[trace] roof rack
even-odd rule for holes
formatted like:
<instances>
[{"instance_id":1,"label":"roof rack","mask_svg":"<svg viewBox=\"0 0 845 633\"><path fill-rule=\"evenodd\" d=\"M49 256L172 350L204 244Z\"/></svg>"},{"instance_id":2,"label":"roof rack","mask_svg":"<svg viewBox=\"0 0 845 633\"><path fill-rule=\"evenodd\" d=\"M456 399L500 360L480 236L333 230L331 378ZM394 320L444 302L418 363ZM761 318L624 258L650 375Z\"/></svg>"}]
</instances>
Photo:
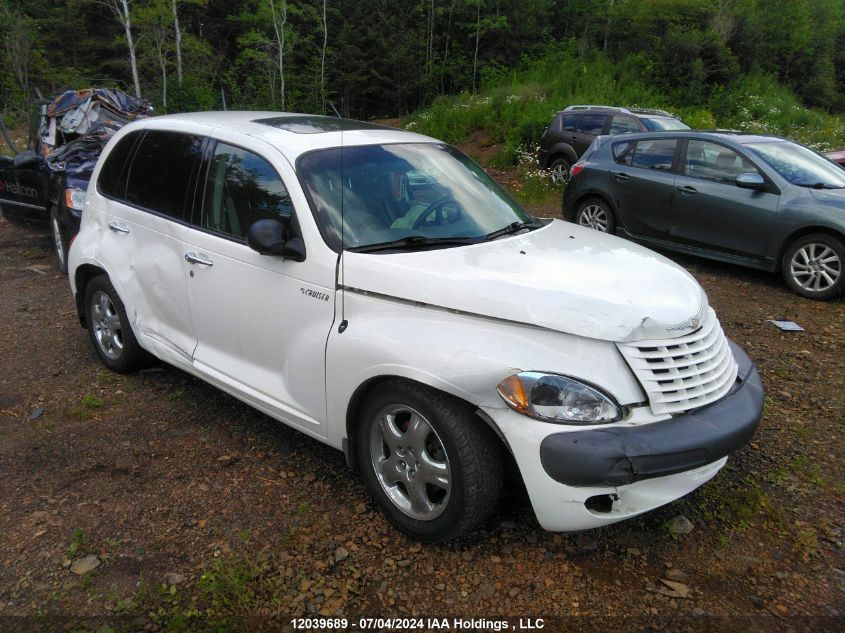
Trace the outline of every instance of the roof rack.
<instances>
[{"instance_id":1,"label":"roof rack","mask_svg":"<svg viewBox=\"0 0 845 633\"><path fill-rule=\"evenodd\" d=\"M600 110L618 112L628 114L649 114L672 117L673 115L665 111L657 109L637 108L627 108L614 106L594 105L571 105L566 107L563 111L592 110Z\"/></svg>"}]
</instances>

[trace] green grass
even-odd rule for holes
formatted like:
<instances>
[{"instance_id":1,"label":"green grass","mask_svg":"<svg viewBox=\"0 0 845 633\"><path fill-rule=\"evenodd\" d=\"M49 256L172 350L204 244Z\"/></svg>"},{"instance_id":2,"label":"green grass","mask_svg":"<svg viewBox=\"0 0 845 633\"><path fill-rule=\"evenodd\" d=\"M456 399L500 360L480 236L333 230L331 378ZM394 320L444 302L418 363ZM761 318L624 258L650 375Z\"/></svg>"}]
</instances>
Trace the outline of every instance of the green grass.
<instances>
[{"instance_id":1,"label":"green grass","mask_svg":"<svg viewBox=\"0 0 845 633\"><path fill-rule=\"evenodd\" d=\"M91 395L85 395L80 399L80 404L70 408L69 413L71 416L81 420L88 420L93 418L95 411L103 406L104 402L101 398Z\"/></svg>"},{"instance_id":2,"label":"green grass","mask_svg":"<svg viewBox=\"0 0 845 633\"><path fill-rule=\"evenodd\" d=\"M68 558L73 558L82 551L84 551L89 543L89 539L87 534L83 528L75 528L71 536L71 539L68 547L67 554Z\"/></svg>"},{"instance_id":3,"label":"green grass","mask_svg":"<svg viewBox=\"0 0 845 633\"><path fill-rule=\"evenodd\" d=\"M519 70L504 71L489 75L481 93L439 97L428 107L403 120L404 128L427 134L454 144L461 144L474 132L485 129L503 148L492 162L495 166L518 165L521 153L532 151L555 112L570 104L597 104L664 109L680 117L693 127L704 129L720 128L772 134L789 137L823 151L845 145L845 118L803 107L791 91L768 76L748 75L733 85L716 89L704 103L679 106L642 80L640 71L632 64L614 64L602 56L587 60L563 51L529 63Z\"/></svg>"}]
</instances>

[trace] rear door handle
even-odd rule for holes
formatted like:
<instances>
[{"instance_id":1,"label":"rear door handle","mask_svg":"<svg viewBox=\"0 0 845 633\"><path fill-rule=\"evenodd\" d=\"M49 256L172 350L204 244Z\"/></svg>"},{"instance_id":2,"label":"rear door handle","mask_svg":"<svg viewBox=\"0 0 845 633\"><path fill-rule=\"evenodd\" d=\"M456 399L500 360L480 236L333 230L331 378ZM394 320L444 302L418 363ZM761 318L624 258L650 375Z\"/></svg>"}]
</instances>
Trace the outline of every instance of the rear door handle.
<instances>
[{"instance_id":1,"label":"rear door handle","mask_svg":"<svg viewBox=\"0 0 845 633\"><path fill-rule=\"evenodd\" d=\"M683 194L694 194L698 193L697 191L694 187L687 185L683 186L677 187L675 189Z\"/></svg>"},{"instance_id":2,"label":"rear door handle","mask_svg":"<svg viewBox=\"0 0 845 633\"><path fill-rule=\"evenodd\" d=\"M108 226L109 229L114 232L122 233L126 234L130 233L130 228L122 224L115 222L111 222Z\"/></svg>"},{"instance_id":3,"label":"rear door handle","mask_svg":"<svg viewBox=\"0 0 845 633\"><path fill-rule=\"evenodd\" d=\"M623 182L629 180L629 176L626 174L619 172L612 172L612 176L618 181Z\"/></svg>"},{"instance_id":4,"label":"rear door handle","mask_svg":"<svg viewBox=\"0 0 845 633\"><path fill-rule=\"evenodd\" d=\"M211 267L213 265L213 261L209 259L198 256L195 252L189 252L185 254L185 260L190 263L202 265Z\"/></svg>"}]
</instances>

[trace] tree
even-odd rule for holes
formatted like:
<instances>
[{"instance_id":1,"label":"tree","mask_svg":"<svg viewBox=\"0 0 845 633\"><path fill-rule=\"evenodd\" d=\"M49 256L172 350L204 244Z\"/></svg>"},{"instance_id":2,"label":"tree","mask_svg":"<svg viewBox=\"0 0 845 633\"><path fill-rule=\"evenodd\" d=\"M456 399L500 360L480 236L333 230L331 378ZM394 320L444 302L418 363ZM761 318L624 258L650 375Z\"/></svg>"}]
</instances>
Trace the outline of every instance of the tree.
<instances>
[{"instance_id":1,"label":"tree","mask_svg":"<svg viewBox=\"0 0 845 633\"><path fill-rule=\"evenodd\" d=\"M326 0L322 0L322 8L321 13L323 29L323 42L321 55L320 78L321 113L325 114L326 110L325 66L326 53L328 40L328 30L327 13Z\"/></svg>"},{"instance_id":2,"label":"tree","mask_svg":"<svg viewBox=\"0 0 845 633\"><path fill-rule=\"evenodd\" d=\"M141 92L136 55L136 46L133 40L130 10L130 0L92 0L93 2L104 5L110 9L115 17L123 27L125 32L125 36L129 51L132 76L135 90L135 94L139 99L141 96Z\"/></svg>"},{"instance_id":3,"label":"tree","mask_svg":"<svg viewBox=\"0 0 845 633\"><path fill-rule=\"evenodd\" d=\"M281 16L277 17L274 0L269 0L272 16L272 20L275 34L278 53L278 66L280 82L281 109L285 110L285 87L284 64L285 42L285 27L287 20L287 4L286 0L281 0Z\"/></svg>"}]
</instances>

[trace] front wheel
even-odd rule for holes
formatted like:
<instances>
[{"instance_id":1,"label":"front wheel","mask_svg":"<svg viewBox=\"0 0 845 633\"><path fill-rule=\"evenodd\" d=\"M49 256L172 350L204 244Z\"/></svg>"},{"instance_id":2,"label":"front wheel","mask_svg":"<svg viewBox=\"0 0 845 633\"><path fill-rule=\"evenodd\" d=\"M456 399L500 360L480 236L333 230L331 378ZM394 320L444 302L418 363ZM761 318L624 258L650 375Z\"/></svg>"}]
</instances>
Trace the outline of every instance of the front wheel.
<instances>
[{"instance_id":1,"label":"front wheel","mask_svg":"<svg viewBox=\"0 0 845 633\"><path fill-rule=\"evenodd\" d=\"M812 299L823 300L831 299L841 294L845 285L843 270L843 262L845 262L845 245L839 238L826 234L812 234L800 238L791 244L784 254L782 265L782 273L788 287L798 294Z\"/></svg>"},{"instance_id":2,"label":"front wheel","mask_svg":"<svg viewBox=\"0 0 845 633\"><path fill-rule=\"evenodd\" d=\"M615 233L616 224L614 215L608 204L604 200L597 198L591 198L582 203L579 207L575 215L575 223L598 231L612 234Z\"/></svg>"},{"instance_id":3,"label":"front wheel","mask_svg":"<svg viewBox=\"0 0 845 633\"><path fill-rule=\"evenodd\" d=\"M50 219L51 231L57 267L62 274L67 274L68 268L68 241L62 228L58 218L58 209L54 206L51 210Z\"/></svg>"},{"instance_id":4,"label":"front wheel","mask_svg":"<svg viewBox=\"0 0 845 633\"><path fill-rule=\"evenodd\" d=\"M95 351L105 366L118 373L128 373L143 366L146 354L137 341L131 328L124 305L107 276L103 275L91 279L86 287L84 302L86 312L87 328Z\"/></svg>"},{"instance_id":5,"label":"front wheel","mask_svg":"<svg viewBox=\"0 0 845 633\"><path fill-rule=\"evenodd\" d=\"M498 440L465 403L426 386L401 380L380 384L368 397L357 428L356 453L364 483L389 520L400 530L417 540L435 542L455 539L476 528L493 510L498 500L502 483L502 456Z\"/></svg>"}]
</instances>

